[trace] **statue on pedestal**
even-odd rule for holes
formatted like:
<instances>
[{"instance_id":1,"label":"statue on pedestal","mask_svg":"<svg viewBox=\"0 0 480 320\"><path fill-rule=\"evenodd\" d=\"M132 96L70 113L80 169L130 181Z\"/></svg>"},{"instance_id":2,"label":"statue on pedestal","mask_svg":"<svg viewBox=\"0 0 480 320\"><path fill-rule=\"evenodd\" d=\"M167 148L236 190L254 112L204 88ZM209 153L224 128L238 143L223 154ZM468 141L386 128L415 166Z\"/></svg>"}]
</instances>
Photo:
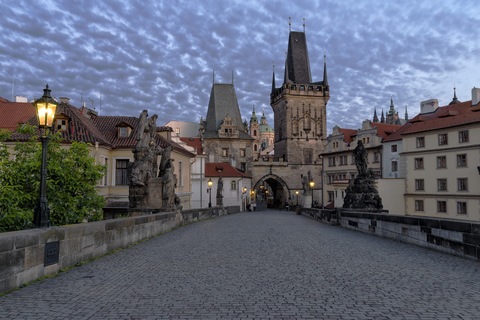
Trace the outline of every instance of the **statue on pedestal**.
<instances>
[{"instance_id":1,"label":"statue on pedestal","mask_svg":"<svg viewBox=\"0 0 480 320\"><path fill-rule=\"evenodd\" d=\"M149 209L174 210L179 201L178 197L174 193L177 186L177 178L174 172L173 161L170 157L173 148L171 145L163 149L157 146L155 139L157 134L156 127L157 114L148 119L148 114L147 110L143 110L140 114L136 137L137 141L134 151L134 162L129 165L129 177L130 181L129 190L129 196L130 208ZM157 158L160 154L161 158L160 164L158 167Z\"/></svg>"},{"instance_id":2,"label":"statue on pedestal","mask_svg":"<svg viewBox=\"0 0 480 320\"><path fill-rule=\"evenodd\" d=\"M216 198L217 202L217 206L223 206L223 180L221 175L218 180L217 189L217 196Z\"/></svg>"},{"instance_id":3,"label":"statue on pedestal","mask_svg":"<svg viewBox=\"0 0 480 320\"><path fill-rule=\"evenodd\" d=\"M381 199L377 190L375 187L375 177L372 169L369 169L367 165L367 152L361 140L359 140L356 147L353 152L358 173L357 177L355 179L350 181L349 185L346 189L346 194L344 200L343 208L364 209L383 209L382 199Z\"/></svg>"}]
</instances>

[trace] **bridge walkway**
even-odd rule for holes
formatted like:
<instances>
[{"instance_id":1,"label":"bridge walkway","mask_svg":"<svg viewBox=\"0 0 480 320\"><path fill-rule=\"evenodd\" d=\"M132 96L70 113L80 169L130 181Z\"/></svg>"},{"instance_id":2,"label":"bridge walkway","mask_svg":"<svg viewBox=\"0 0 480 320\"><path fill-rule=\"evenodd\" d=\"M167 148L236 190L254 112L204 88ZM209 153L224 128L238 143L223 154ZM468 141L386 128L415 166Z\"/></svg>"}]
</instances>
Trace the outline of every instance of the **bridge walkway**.
<instances>
[{"instance_id":1,"label":"bridge walkway","mask_svg":"<svg viewBox=\"0 0 480 320\"><path fill-rule=\"evenodd\" d=\"M480 314L480 263L377 237L323 224L291 212L268 210L257 212L242 212L188 225L131 247L98 259L0 297L0 318L5 319L259 319L478 319Z\"/></svg>"}]
</instances>

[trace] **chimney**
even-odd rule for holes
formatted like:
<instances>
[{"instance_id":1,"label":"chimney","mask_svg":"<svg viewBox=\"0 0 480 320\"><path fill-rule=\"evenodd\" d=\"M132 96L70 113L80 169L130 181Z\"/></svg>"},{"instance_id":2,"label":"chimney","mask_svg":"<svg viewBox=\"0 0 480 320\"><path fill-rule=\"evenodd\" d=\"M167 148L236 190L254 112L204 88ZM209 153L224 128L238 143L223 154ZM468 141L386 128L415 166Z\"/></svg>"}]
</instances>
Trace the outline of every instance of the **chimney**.
<instances>
[{"instance_id":1,"label":"chimney","mask_svg":"<svg viewBox=\"0 0 480 320\"><path fill-rule=\"evenodd\" d=\"M28 101L26 97L20 96L15 96L14 98L14 102L23 103L28 103Z\"/></svg>"},{"instance_id":2,"label":"chimney","mask_svg":"<svg viewBox=\"0 0 480 320\"><path fill-rule=\"evenodd\" d=\"M472 87L472 106L475 106L479 104L480 100L480 88L478 88L474 87L473 89Z\"/></svg>"},{"instance_id":3,"label":"chimney","mask_svg":"<svg viewBox=\"0 0 480 320\"><path fill-rule=\"evenodd\" d=\"M431 100L422 101L420 104L420 113L422 114L434 112L438 107L438 99L429 99Z\"/></svg>"},{"instance_id":4,"label":"chimney","mask_svg":"<svg viewBox=\"0 0 480 320\"><path fill-rule=\"evenodd\" d=\"M60 97L59 99L61 104L62 102L68 104L69 104L70 99L66 97Z\"/></svg>"}]
</instances>

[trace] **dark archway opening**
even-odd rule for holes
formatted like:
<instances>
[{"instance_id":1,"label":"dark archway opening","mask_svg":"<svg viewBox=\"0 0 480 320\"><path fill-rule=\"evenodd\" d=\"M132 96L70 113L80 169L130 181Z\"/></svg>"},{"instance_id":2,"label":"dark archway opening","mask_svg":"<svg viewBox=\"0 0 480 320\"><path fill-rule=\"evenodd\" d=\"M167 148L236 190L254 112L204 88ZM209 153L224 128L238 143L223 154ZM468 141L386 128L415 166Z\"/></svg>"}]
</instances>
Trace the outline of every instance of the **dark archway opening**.
<instances>
[{"instance_id":1,"label":"dark archway opening","mask_svg":"<svg viewBox=\"0 0 480 320\"><path fill-rule=\"evenodd\" d=\"M290 194L287 186L283 180L277 176L271 174L261 178L255 185L254 189L256 194L257 206L259 208L269 208L284 209L289 202L290 202L289 195Z\"/></svg>"}]
</instances>

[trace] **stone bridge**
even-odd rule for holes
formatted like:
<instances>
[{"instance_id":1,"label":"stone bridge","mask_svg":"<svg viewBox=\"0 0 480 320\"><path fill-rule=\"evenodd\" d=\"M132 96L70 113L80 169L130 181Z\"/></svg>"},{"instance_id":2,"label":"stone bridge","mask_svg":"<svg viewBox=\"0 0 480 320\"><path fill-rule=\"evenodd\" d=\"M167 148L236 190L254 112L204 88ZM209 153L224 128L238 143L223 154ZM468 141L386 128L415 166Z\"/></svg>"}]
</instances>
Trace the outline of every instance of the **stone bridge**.
<instances>
[{"instance_id":1,"label":"stone bridge","mask_svg":"<svg viewBox=\"0 0 480 320\"><path fill-rule=\"evenodd\" d=\"M70 269L55 276L29 285L0 297L0 319L249 319L478 319L480 312L480 266L479 262L323 223L291 212L268 210L261 212L244 212L226 215L188 225L95 260ZM359 217L355 228L363 223Z\"/></svg>"}]
</instances>

